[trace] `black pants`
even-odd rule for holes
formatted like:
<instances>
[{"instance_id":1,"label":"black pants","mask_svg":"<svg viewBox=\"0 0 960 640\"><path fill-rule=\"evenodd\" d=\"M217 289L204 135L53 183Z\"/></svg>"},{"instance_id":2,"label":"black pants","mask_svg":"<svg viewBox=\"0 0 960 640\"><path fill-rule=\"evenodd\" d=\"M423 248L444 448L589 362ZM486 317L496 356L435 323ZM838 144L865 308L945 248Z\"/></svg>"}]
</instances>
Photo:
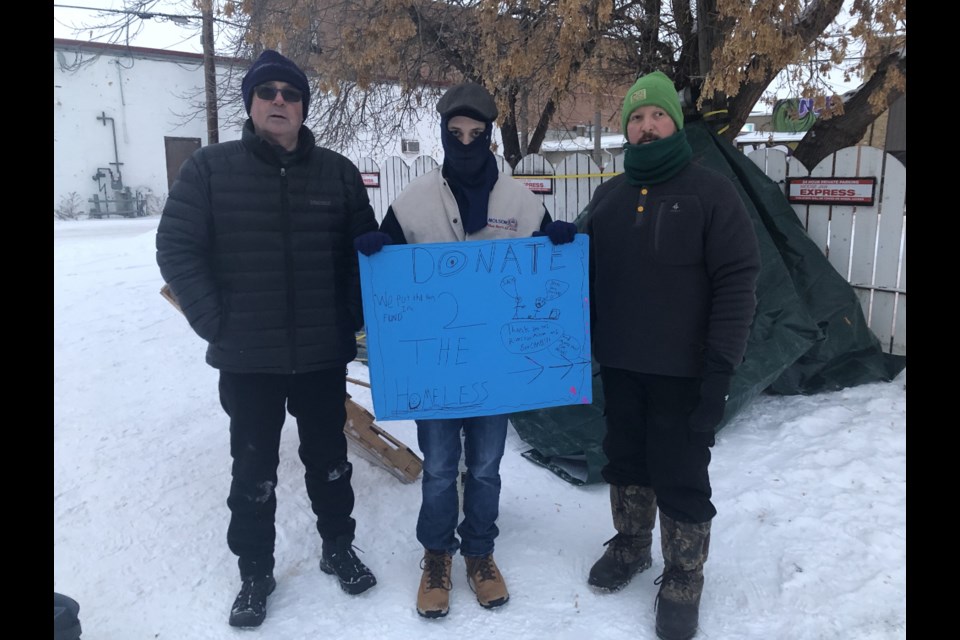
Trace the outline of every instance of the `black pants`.
<instances>
[{"instance_id":1,"label":"black pants","mask_svg":"<svg viewBox=\"0 0 960 640\"><path fill-rule=\"evenodd\" d=\"M347 443L343 431L346 419L346 376L343 367L333 370L289 375L220 373L219 387L221 403L230 419L231 454L233 459L231 488L227 502L231 515L227 536L229 548L239 557L241 576L272 571L276 532L275 525L277 473L281 432L287 411L296 419L300 438L299 455L305 467L305 484L312 508L317 517L317 529L323 541L331 542L343 537L354 538L355 522L351 515L354 505L354 494L350 483L352 468L347 459Z\"/></svg>"},{"instance_id":2,"label":"black pants","mask_svg":"<svg viewBox=\"0 0 960 640\"><path fill-rule=\"evenodd\" d=\"M716 510L710 499L712 494L709 480L708 467L711 457L710 449L702 438L692 437L686 421L699 398L699 379L652 375L601 366L607 431L602 446L608 461L601 474L609 484L620 486L637 485L654 488L659 508L672 519L683 522L698 523L709 521L716 515Z\"/></svg>"}]
</instances>

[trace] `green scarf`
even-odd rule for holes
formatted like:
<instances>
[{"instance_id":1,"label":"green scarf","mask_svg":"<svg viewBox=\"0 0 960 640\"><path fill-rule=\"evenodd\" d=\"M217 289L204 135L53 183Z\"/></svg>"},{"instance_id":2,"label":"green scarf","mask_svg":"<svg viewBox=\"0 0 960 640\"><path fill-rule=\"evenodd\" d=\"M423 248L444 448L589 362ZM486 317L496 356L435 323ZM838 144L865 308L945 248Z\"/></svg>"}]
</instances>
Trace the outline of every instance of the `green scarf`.
<instances>
[{"instance_id":1,"label":"green scarf","mask_svg":"<svg viewBox=\"0 0 960 640\"><path fill-rule=\"evenodd\" d=\"M661 183L673 177L689 162L692 156L692 149L687 140L686 131L681 129L669 137L638 145L624 143L624 170L631 185L636 186Z\"/></svg>"}]
</instances>

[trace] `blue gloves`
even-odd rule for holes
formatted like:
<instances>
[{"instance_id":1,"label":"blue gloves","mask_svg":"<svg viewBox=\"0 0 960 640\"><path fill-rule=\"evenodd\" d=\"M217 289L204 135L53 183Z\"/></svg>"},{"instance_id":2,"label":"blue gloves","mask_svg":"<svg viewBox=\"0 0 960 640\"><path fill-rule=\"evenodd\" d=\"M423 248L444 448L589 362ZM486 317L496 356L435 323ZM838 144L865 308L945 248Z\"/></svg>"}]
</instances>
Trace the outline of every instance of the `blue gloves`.
<instances>
[{"instance_id":1,"label":"blue gloves","mask_svg":"<svg viewBox=\"0 0 960 640\"><path fill-rule=\"evenodd\" d=\"M383 247L392 243L390 236L380 231L371 231L357 236L354 240L354 248L366 256L370 256L380 251Z\"/></svg>"},{"instance_id":2,"label":"blue gloves","mask_svg":"<svg viewBox=\"0 0 960 640\"><path fill-rule=\"evenodd\" d=\"M577 232L577 228L575 224L562 221L552 221L547 226L545 231L537 231L532 234L536 237L547 235L552 243L556 245L569 243L574 240Z\"/></svg>"},{"instance_id":3,"label":"blue gloves","mask_svg":"<svg viewBox=\"0 0 960 640\"><path fill-rule=\"evenodd\" d=\"M721 422L723 418L731 379L730 375L719 373L709 373L702 376L700 388L700 400L688 418L688 424L693 438L700 441L707 446L713 446L715 442L714 436L716 428Z\"/></svg>"}]
</instances>

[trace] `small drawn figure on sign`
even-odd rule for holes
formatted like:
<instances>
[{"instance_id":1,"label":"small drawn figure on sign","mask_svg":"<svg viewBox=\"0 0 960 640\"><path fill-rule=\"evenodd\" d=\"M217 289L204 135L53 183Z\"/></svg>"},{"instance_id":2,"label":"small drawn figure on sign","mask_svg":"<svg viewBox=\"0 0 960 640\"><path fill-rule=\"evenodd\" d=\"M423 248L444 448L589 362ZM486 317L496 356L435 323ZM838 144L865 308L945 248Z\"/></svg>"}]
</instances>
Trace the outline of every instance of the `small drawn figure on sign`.
<instances>
[{"instance_id":1,"label":"small drawn figure on sign","mask_svg":"<svg viewBox=\"0 0 960 640\"><path fill-rule=\"evenodd\" d=\"M534 298L534 309L532 313L526 313L527 305L523 303L523 297L519 295L516 285L516 278L512 276L505 276L501 282L501 289L515 301L513 319L543 319L542 312L547 303L560 297L569 287L568 283L552 279L545 284L546 295ZM546 319L558 320L561 312L557 307L549 310Z\"/></svg>"}]
</instances>

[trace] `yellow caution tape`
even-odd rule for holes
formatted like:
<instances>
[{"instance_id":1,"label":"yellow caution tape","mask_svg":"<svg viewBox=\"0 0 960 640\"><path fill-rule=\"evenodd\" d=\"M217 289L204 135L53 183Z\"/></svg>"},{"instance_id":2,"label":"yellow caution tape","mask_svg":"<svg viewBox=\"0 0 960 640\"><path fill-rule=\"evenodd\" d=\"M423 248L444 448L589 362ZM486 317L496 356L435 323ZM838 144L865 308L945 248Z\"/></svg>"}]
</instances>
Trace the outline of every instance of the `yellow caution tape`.
<instances>
[{"instance_id":1,"label":"yellow caution tape","mask_svg":"<svg viewBox=\"0 0 960 640\"><path fill-rule=\"evenodd\" d=\"M596 174L578 174L556 175L513 175L512 177L516 179L571 179L582 178L605 177L612 177L620 174L618 173L600 173Z\"/></svg>"}]
</instances>

